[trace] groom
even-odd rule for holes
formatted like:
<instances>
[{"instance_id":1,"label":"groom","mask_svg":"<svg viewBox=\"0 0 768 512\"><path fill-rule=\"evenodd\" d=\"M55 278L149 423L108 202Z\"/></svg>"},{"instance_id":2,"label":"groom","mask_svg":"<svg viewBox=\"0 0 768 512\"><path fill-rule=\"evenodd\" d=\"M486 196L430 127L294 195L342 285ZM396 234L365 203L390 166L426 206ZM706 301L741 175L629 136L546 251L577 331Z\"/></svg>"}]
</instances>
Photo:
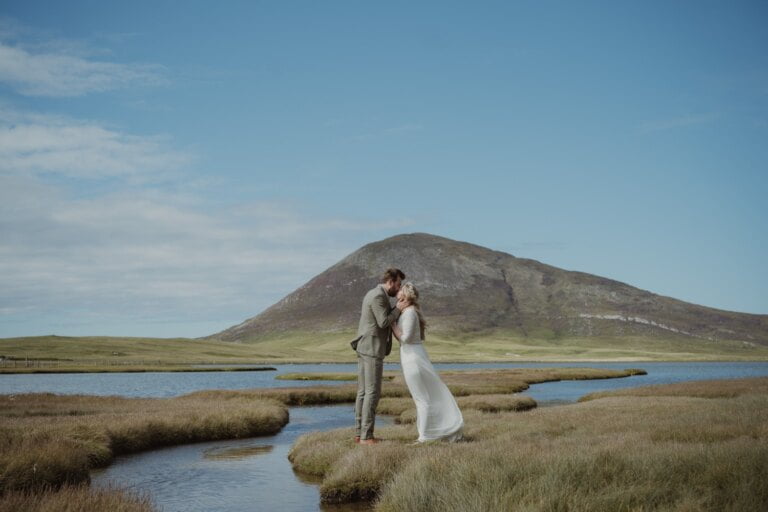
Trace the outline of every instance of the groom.
<instances>
[{"instance_id":1,"label":"groom","mask_svg":"<svg viewBox=\"0 0 768 512\"><path fill-rule=\"evenodd\" d=\"M405 275L400 269L390 268L383 273L379 285L367 292L363 300L357 339L352 342L357 353L358 365L358 388L355 408L356 430L355 443L369 445L380 441L373 437L376 407L380 398L384 357L390 354L392 345L392 332L391 327L407 304L399 300L397 306L392 309L389 298L397 295Z\"/></svg>"}]
</instances>

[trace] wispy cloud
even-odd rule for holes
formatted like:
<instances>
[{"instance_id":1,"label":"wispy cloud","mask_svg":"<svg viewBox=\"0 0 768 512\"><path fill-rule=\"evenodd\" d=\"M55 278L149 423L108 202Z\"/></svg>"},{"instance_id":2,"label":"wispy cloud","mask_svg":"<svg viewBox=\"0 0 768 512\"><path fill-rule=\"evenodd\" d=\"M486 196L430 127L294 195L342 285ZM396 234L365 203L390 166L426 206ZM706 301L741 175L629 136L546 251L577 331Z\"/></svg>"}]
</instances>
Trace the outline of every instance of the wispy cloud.
<instances>
[{"instance_id":1,"label":"wispy cloud","mask_svg":"<svg viewBox=\"0 0 768 512\"><path fill-rule=\"evenodd\" d=\"M204 196L184 195L137 187L86 199L73 196L65 189L29 176L0 175L0 321L25 316L42 319L55 316L72 318L71 324L82 331L85 325L119 317L122 323L135 319L147 325L156 322L181 325L186 318L226 327L261 311L374 236L390 235L393 230L413 224L409 219L386 221L327 217L311 211L301 211L289 204L271 201L214 209ZM0 336L36 333L3 332L0 328ZM206 335L211 331L185 332L186 335Z\"/></svg>"},{"instance_id":2,"label":"wispy cloud","mask_svg":"<svg viewBox=\"0 0 768 512\"><path fill-rule=\"evenodd\" d=\"M155 179L159 176L187 164L193 159L192 155L170 148L168 140L162 137L129 135L94 122L20 111L0 105L0 173L41 175L50 174L78 178L98 178L121 177L144 181Z\"/></svg>"},{"instance_id":3,"label":"wispy cloud","mask_svg":"<svg viewBox=\"0 0 768 512\"><path fill-rule=\"evenodd\" d=\"M36 32L12 19L0 17L0 82L7 84L21 94L30 96L65 97L78 96L131 86L155 86L169 83L165 68L157 64L137 63L120 63L94 59L94 55L109 53L106 49L94 48L83 42L54 38Z\"/></svg>"},{"instance_id":4,"label":"wispy cloud","mask_svg":"<svg viewBox=\"0 0 768 512\"><path fill-rule=\"evenodd\" d=\"M708 114L689 115L646 121L642 122L639 126L640 131L644 133L670 130L706 124L713 122L718 118L718 114L712 113L706 113Z\"/></svg>"}]
</instances>

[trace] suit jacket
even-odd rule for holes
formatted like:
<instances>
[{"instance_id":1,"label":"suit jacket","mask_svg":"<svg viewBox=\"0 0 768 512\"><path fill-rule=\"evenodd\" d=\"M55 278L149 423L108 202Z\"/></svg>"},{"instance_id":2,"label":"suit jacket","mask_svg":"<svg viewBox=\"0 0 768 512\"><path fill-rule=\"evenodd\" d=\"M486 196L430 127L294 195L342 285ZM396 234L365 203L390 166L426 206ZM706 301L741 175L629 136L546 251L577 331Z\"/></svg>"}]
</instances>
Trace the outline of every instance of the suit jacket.
<instances>
[{"instance_id":1,"label":"suit jacket","mask_svg":"<svg viewBox=\"0 0 768 512\"><path fill-rule=\"evenodd\" d=\"M383 359L386 355L390 354L392 346L392 332L391 327L400 315L399 309L392 307L388 296L382 284L367 292L363 300L358 330L358 337L356 351L360 354Z\"/></svg>"}]
</instances>

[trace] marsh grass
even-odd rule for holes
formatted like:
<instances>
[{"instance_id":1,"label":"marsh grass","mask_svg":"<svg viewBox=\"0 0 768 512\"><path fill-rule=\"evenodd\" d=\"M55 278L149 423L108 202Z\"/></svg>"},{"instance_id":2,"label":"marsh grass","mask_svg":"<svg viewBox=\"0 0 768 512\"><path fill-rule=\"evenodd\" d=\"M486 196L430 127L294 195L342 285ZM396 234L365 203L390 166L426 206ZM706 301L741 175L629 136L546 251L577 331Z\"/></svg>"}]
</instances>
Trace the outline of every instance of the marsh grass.
<instances>
[{"instance_id":1,"label":"marsh grass","mask_svg":"<svg viewBox=\"0 0 768 512\"><path fill-rule=\"evenodd\" d=\"M277 433L288 421L288 410L282 403L266 400L235 398L214 400L202 398L135 399L112 396L60 395L49 393L0 395L0 494L15 491L51 489L65 485L88 482L90 469L109 464L115 456L172 445L222 439L242 438Z\"/></svg>"},{"instance_id":2,"label":"marsh grass","mask_svg":"<svg viewBox=\"0 0 768 512\"><path fill-rule=\"evenodd\" d=\"M457 402L462 411L475 410L485 412L522 411L532 409L538 405L531 397L520 395L496 394L498 395L474 395L458 397ZM395 416L395 422L399 424L410 424L415 422L416 416L416 410L412 398L385 398L380 400L377 409L377 413Z\"/></svg>"},{"instance_id":3,"label":"marsh grass","mask_svg":"<svg viewBox=\"0 0 768 512\"><path fill-rule=\"evenodd\" d=\"M322 476L321 499L330 503L375 497L378 511L474 511L497 510L551 511L633 511L660 510L755 511L768 510L768 378L689 383L615 391L581 403L519 412L484 413L474 410L464 410L466 443L410 445L414 437L412 426L400 425L376 430L386 442L369 448L354 445L350 428L299 437L288 456L296 469ZM403 405L392 400L387 406L394 410Z\"/></svg>"},{"instance_id":4,"label":"marsh grass","mask_svg":"<svg viewBox=\"0 0 768 512\"><path fill-rule=\"evenodd\" d=\"M92 489L86 484L78 485L65 485L58 488L48 488L33 490L7 492L0 497L0 512L81 512L85 511L134 512L154 512L156 509L149 495L144 493L139 493L112 486L96 489Z\"/></svg>"},{"instance_id":5,"label":"marsh grass","mask_svg":"<svg viewBox=\"0 0 768 512\"><path fill-rule=\"evenodd\" d=\"M620 378L646 374L645 370L639 369L618 370L585 368L514 368L508 369L458 370L440 372L441 378L448 386L453 394L458 397L474 395L492 395L516 393L528 389L531 384L563 380L580 380ZM274 399L290 405L316 405L336 403L354 402L356 395L356 384L335 386L315 386L299 388L294 387L231 391L225 390L201 391L186 396L223 397L242 397ZM411 397L401 372L388 372L382 386L382 400L379 407L386 406L386 398ZM353 373L335 373L310 372L290 374L293 380L356 380L357 376Z\"/></svg>"},{"instance_id":6,"label":"marsh grass","mask_svg":"<svg viewBox=\"0 0 768 512\"><path fill-rule=\"evenodd\" d=\"M718 381L720 385L714 386L710 380L691 381L660 385L640 387L593 393L583 396L578 400L582 402L612 396L680 396L706 398L731 398L748 394L758 394L763 395L768 394L768 379L743 378L745 379L731 379Z\"/></svg>"}]
</instances>

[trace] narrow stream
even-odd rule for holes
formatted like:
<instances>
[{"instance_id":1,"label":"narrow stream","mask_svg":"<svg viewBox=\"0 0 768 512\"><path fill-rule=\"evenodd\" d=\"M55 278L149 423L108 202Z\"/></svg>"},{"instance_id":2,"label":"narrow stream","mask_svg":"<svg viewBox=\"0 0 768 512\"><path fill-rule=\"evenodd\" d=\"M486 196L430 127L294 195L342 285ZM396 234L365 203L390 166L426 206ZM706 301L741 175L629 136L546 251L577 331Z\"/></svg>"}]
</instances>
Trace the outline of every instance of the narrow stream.
<instances>
[{"instance_id":1,"label":"narrow stream","mask_svg":"<svg viewBox=\"0 0 768 512\"><path fill-rule=\"evenodd\" d=\"M324 431L354 425L354 407L349 404L330 406L296 407L290 408L290 421L278 435L235 440L208 442L176 446L116 458L108 468L91 471L92 487L104 486L111 482L121 487L149 492L156 505L165 512L236 512L260 510L345 512L371 510L368 504L333 506L320 506L319 480L294 473L286 455L299 435L318 430ZM377 415L376 427L394 424L391 417Z\"/></svg>"}]
</instances>

